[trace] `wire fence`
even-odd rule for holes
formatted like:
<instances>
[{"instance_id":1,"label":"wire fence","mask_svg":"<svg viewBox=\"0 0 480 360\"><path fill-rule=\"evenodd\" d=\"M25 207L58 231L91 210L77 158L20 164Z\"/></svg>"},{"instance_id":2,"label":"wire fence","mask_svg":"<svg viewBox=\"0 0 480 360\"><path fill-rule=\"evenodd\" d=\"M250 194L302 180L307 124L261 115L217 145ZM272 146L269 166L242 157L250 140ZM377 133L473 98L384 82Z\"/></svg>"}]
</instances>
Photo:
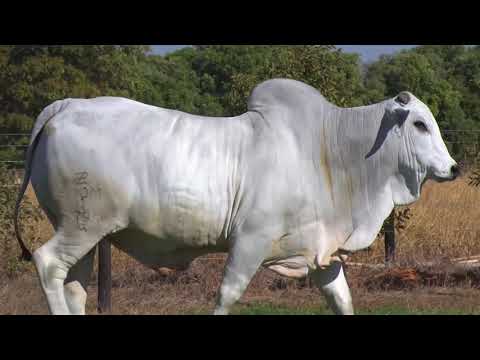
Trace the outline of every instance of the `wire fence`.
<instances>
[{"instance_id":1,"label":"wire fence","mask_svg":"<svg viewBox=\"0 0 480 360\"><path fill-rule=\"evenodd\" d=\"M27 150L30 137L30 133L0 133L0 164L11 166L18 168L24 165L25 154Z\"/></svg>"}]
</instances>

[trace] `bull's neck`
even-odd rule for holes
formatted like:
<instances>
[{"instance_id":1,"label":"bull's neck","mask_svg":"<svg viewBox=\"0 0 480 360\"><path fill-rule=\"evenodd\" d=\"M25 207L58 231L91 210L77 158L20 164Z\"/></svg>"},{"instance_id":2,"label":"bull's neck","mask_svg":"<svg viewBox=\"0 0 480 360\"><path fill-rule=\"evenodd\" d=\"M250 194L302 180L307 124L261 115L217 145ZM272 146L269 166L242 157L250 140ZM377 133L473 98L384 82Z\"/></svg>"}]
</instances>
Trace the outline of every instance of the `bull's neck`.
<instances>
[{"instance_id":1,"label":"bull's neck","mask_svg":"<svg viewBox=\"0 0 480 360\"><path fill-rule=\"evenodd\" d=\"M389 133L378 148L374 148L377 138L386 110L387 103L381 103L370 106L351 108L335 108L332 121L326 120L323 125L328 138L327 150L333 170L332 176L336 179L346 179L340 184L344 187L351 187L351 189L343 189L339 186L338 191L350 190L353 194L351 206L353 213L366 211L375 216L379 215L379 211L383 214L386 210L378 208L379 204L393 203L392 195L389 190L392 177L398 172L398 137Z\"/></svg>"},{"instance_id":2,"label":"bull's neck","mask_svg":"<svg viewBox=\"0 0 480 360\"><path fill-rule=\"evenodd\" d=\"M328 147L332 161L339 168L348 168L350 177L357 180L361 189L365 189L364 200L371 203L390 201L397 205L403 205L408 204L418 199L424 176L421 169L416 169L413 163L405 166L411 156L408 135L398 136L392 127L384 136L380 136L382 124L389 111L389 101L374 105L354 108L335 108L335 121L328 125L328 121L323 125L327 130L330 126L329 134L333 137L333 144Z\"/></svg>"}]
</instances>

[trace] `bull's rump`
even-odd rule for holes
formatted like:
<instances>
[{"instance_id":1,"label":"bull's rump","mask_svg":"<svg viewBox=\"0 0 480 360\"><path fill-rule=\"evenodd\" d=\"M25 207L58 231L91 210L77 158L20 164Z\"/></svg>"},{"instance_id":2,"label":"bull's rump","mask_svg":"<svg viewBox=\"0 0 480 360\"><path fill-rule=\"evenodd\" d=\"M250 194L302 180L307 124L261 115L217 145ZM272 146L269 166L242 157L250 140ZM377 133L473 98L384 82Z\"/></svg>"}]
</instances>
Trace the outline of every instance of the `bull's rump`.
<instances>
[{"instance_id":1,"label":"bull's rump","mask_svg":"<svg viewBox=\"0 0 480 360\"><path fill-rule=\"evenodd\" d=\"M225 119L202 118L178 112L161 109L121 99L83 100L58 115L49 122L39 143L33 160L32 183L42 205L53 212L62 225L80 231L96 231L104 234L124 228L131 228L160 241L158 251L172 251L172 246L176 248L221 246L225 243L232 220L231 205L235 191L240 139L245 127L241 118Z\"/></svg>"}]
</instances>

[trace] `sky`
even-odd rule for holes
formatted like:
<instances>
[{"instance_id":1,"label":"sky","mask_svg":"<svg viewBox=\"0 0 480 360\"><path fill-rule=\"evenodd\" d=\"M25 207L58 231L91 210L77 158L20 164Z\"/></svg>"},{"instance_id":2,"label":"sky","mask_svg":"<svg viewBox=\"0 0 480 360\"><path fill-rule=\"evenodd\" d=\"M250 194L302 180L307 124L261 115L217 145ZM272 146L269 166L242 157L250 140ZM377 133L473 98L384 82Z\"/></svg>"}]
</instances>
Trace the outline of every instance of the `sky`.
<instances>
[{"instance_id":1,"label":"sky","mask_svg":"<svg viewBox=\"0 0 480 360\"><path fill-rule=\"evenodd\" d=\"M400 50L415 47L415 45L337 45L338 47L343 49L346 52L355 52L360 54L364 62L370 62L376 60L380 55L385 54L391 54L396 52ZM152 45L154 53L163 55L181 48L188 45Z\"/></svg>"}]
</instances>

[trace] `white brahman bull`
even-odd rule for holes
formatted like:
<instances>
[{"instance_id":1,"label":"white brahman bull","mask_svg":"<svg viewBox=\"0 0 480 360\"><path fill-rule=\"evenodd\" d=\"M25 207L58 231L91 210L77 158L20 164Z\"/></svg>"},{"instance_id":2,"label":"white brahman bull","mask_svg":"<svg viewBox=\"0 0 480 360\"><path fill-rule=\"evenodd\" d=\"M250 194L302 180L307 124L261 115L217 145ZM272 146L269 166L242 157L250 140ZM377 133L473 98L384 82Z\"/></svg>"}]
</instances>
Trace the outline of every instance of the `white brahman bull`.
<instances>
[{"instance_id":1,"label":"white brahman bull","mask_svg":"<svg viewBox=\"0 0 480 360\"><path fill-rule=\"evenodd\" d=\"M88 280L92 270L95 246L107 235L114 245L150 267L185 268L195 257L213 252L229 252L222 284L219 290L215 314L227 314L232 305L239 299L257 270L262 265L285 276L299 278L311 274L336 314L353 314L351 295L341 266L344 255L370 246L395 205L408 205L419 198L425 179L452 180L459 174L457 164L448 153L436 121L426 105L409 93L402 93L395 98L370 106L347 109L333 106L314 88L294 80L276 79L261 84L252 92L247 113L233 118L202 117L147 105L122 98L70 99L56 102L44 109L36 121L27 155L26 173L18 203L22 198L30 178L39 201L55 229L54 237L33 253L33 258L51 314L84 314ZM18 236L25 259L30 255Z\"/></svg>"}]
</instances>

